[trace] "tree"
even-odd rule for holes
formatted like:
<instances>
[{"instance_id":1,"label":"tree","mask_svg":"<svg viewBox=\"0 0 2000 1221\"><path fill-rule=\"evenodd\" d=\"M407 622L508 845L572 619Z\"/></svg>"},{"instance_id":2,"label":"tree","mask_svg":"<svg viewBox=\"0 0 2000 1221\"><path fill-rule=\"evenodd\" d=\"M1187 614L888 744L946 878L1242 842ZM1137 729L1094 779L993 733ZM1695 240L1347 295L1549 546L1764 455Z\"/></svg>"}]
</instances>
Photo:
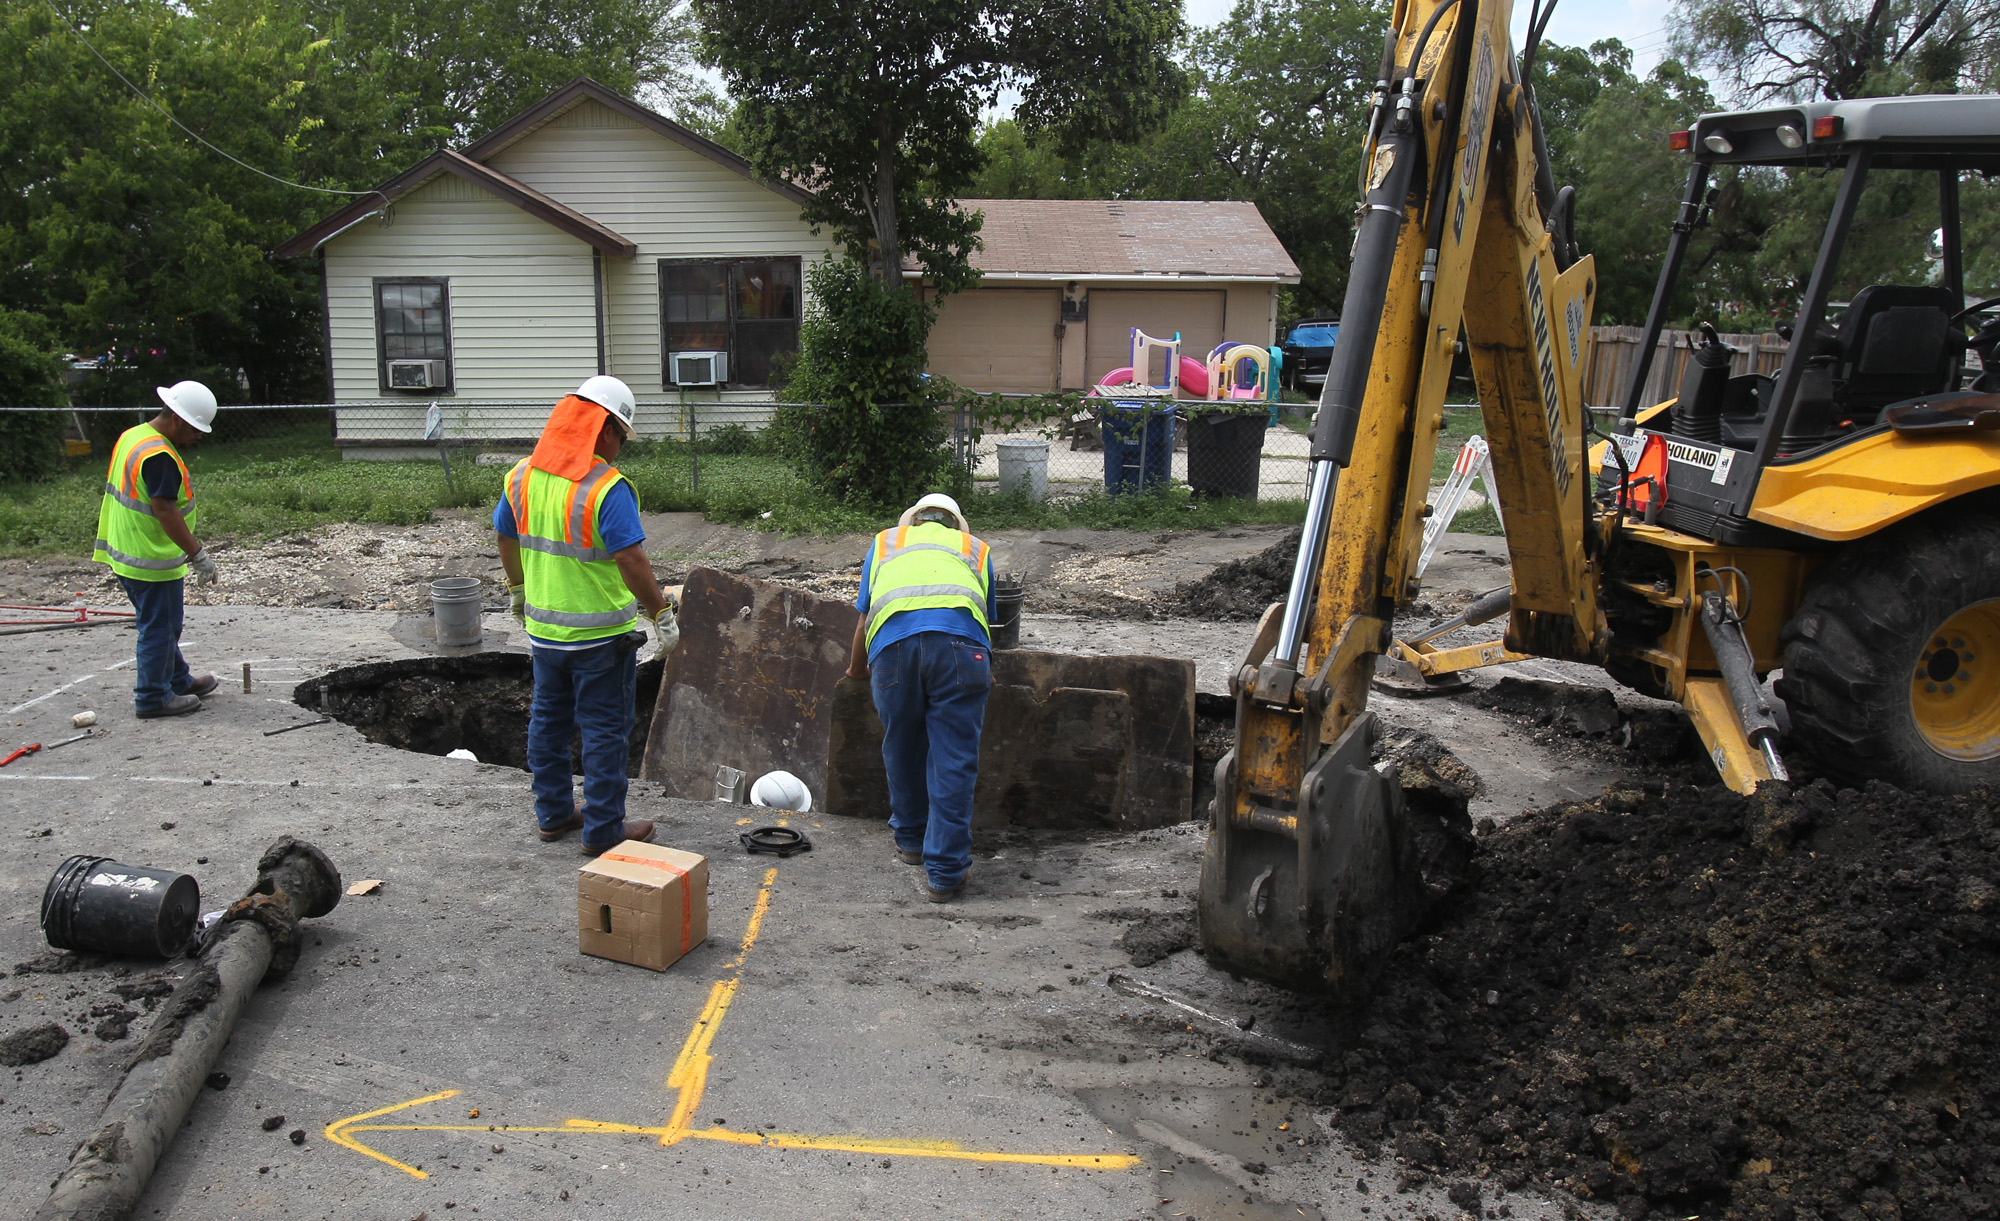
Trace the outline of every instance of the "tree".
<instances>
[{"instance_id":1,"label":"tree","mask_svg":"<svg viewBox=\"0 0 2000 1221\"><path fill-rule=\"evenodd\" d=\"M0 405L12 407L63 407L66 403L62 365L52 349L53 338L49 327L39 316L0 307ZM56 413L0 413L0 479L38 478L58 468L62 454L63 415Z\"/></svg>"},{"instance_id":2,"label":"tree","mask_svg":"<svg viewBox=\"0 0 2000 1221\"><path fill-rule=\"evenodd\" d=\"M1007 89L1018 90L1017 120L1026 135L1071 151L1094 141L1134 139L1166 115L1182 88L1182 73L1168 53L1182 26L1178 0L694 0L707 59L719 68L739 106L740 129L753 163L768 176L797 182L814 192L803 218L830 229L852 258L873 265L885 283L899 287L906 253L920 265L940 295L969 285L979 219L955 205L981 167L977 120Z\"/></svg>"},{"instance_id":3,"label":"tree","mask_svg":"<svg viewBox=\"0 0 2000 1221\"><path fill-rule=\"evenodd\" d=\"M1667 134L1690 126L1696 116L1717 108L1704 83L1674 59L1661 62L1643 81L1631 72L1632 53L1615 38L1582 48L1543 43L1531 69L1556 184L1577 186L1576 230L1580 247L1595 256L1599 277L1595 314L1601 324L1635 324L1644 321L1670 231L1684 193L1688 158L1668 149ZM1677 313L1736 314L1748 300L1764 300L1744 261L1760 246L1762 190L1730 170L1718 177L1718 205L1691 248L1672 307Z\"/></svg>"},{"instance_id":4,"label":"tree","mask_svg":"<svg viewBox=\"0 0 2000 1221\"><path fill-rule=\"evenodd\" d=\"M1673 25L1679 29L1680 51L1694 67L1710 69L1740 99L1838 99L1958 90L1991 81L1996 61L2000 61L2000 0L1677 0Z\"/></svg>"},{"instance_id":5,"label":"tree","mask_svg":"<svg viewBox=\"0 0 2000 1221\"><path fill-rule=\"evenodd\" d=\"M0 217L0 306L29 310L49 321L60 349L112 358L81 394L98 403L143 402L151 385L197 376L226 400L311 401L324 396L318 279L310 261L277 262L268 251L343 200L267 178L360 192L437 145L480 134L530 100L582 72L625 90L672 89L688 45L673 0L469 0L444 8L403 0L362 0L341 8L322 0L57 0L74 31L38 0L0 0ZM169 114L241 163L203 146L169 120ZM113 74L113 68L159 103L156 109Z\"/></svg>"},{"instance_id":6,"label":"tree","mask_svg":"<svg viewBox=\"0 0 2000 1221\"><path fill-rule=\"evenodd\" d=\"M616 91L636 95L653 107L671 112L702 103L705 90L692 71L693 32L685 0L462 0L444 5L414 0L283 0L308 27L324 33L344 30L343 47L401 101L395 120L398 129L418 136L427 147L463 143L478 137L577 75L587 74Z\"/></svg>"},{"instance_id":7,"label":"tree","mask_svg":"<svg viewBox=\"0 0 2000 1221\"><path fill-rule=\"evenodd\" d=\"M1130 144L1098 143L1067 159L1014 133L1006 123L993 124L981 137L990 160L981 180L986 192L1024 197L1065 197L1242 200L1254 201L1302 272L1291 305L1293 312L1336 308L1344 291L1363 122L1389 12L1378 0L1240 0L1226 21L1192 39L1182 50L1189 71L1190 93L1153 134Z\"/></svg>"}]
</instances>

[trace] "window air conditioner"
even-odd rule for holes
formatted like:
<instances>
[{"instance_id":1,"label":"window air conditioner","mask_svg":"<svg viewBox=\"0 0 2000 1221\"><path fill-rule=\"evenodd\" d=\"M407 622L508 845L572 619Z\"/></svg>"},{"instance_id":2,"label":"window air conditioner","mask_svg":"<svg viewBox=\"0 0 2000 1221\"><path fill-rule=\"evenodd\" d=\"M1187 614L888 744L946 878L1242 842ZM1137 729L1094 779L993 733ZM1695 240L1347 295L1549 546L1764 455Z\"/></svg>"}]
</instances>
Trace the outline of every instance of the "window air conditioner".
<instances>
[{"instance_id":1,"label":"window air conditioner","mask_svg":"<svg viewBox=\"0 0 2000 1221\"><path fill-rule=\"evenodd\" d=\"M670 353L670 364L673 384L684 387L720 385L728 380L728 357L725 351L680 351Z\"/></svg>"},{"instance_id":2,"label":"window air conditioner","mask_svg":"<svg viewBox=\"0 0 2000 1221\"><path fill-rule=\"evenodd\" d=\"M421 390L439 388L446 386L446 361L436 359L403 359L387 361L388 383L391 389Z\"/></svg>"}]
</instances>

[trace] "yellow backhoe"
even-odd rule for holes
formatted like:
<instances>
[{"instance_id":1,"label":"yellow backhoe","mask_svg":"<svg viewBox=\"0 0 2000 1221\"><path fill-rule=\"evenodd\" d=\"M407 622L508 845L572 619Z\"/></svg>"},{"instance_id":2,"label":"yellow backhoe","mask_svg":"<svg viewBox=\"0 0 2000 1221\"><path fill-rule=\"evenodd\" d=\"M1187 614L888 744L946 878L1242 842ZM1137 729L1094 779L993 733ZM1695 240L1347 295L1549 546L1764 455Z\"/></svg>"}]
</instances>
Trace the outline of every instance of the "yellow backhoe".
<instances>
[{"instance_id":1,"label":"yellow backhoe","mask_svg":"<svg viewBox=\"0 0 2000 1221\"><path fill-rule=\"evenodd\" d=\"M1761 680L1776 669L1794 743L1835 776L1937 791L2000 790L2000 386L2000 299L1966 306L1958 221L1961 176L2000 172L2000 98L1959 96L1828 102L1710 115L1669 138L1691 161L1628 399L1599 432L1581 396L1597 271L1573 240L1574 190L1554 186L1537 109L1510 47L1507 0L1397 0L1368 128L1357 234L1342 324L1313 428L1306 524L1287 599L1269 609L1230 685L1236 702L1235 746L1220 762L1199 906L1203 951L1217 965L1295 987L1351 994L1413 925L1424 904L1425 831L1409 813L1394 775L1372 764L1371 681L1384 654L1431 675L1527 655L1599 665L1629 687L1683 704L1724 782L1740 793L1785 774L1777 716ZM1838 188L1779 373L1735 375L1713 328L1689 356L1676 400L1639 403L1691 236L1705 221L1717 166L1801 168L1837 177ZM1511 562L1511 589L1466 617L1507 615L1504 640L1450 651L1394 641L1391 620L1415 595L1430 471L1453 354L1462 341L1474 368ZM1853 292L1835 328L1825 325L1845 240L1868 181L1895 173L1935 181L1941 250L1934 283L1869 285Z\"/></svg>"}]
</instances>

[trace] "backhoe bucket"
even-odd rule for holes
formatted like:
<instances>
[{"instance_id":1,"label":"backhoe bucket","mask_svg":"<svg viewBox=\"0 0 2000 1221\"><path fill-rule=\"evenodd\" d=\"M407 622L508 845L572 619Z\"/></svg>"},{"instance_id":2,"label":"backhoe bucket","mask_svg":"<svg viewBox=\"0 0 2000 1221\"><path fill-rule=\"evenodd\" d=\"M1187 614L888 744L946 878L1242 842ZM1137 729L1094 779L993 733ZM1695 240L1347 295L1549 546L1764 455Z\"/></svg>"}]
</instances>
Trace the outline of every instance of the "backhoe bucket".
<instances>
[{"instance_id":1,"label":"backhoe bucket","mask_svg":"<svg viewBox=\"0 0 2000 1221\"><path fill-rule=\"evenodd\" d=\"M1219 762L1198 908L1201 949L1212 965L1295 990L1329 994L1342 1003L1361 998L1395 946L1414 930L1433 901L1425 876L1436 854L1427 811L1411 812L1392 763L1370 763L1378 725L1372 713L1358 718L1303 775L1296 816L1261 809L1231 816L1236 790L1234 750Z\"/></svg>"}]
</instances>

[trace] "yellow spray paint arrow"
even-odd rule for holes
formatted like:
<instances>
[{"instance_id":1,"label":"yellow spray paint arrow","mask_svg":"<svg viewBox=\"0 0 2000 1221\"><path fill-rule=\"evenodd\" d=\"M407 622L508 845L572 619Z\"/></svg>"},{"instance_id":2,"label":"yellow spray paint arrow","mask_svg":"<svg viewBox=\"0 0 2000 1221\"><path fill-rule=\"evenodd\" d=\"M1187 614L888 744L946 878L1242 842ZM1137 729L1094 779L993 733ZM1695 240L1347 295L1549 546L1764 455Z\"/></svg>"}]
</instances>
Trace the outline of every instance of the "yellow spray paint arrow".
<instances>
[{"instance_id":1,"label":"yellow spray paint arrow","mask_svg":"<svg viewBox=\"0 0 2000 1221\"><path fill-rule=\"evenodd\" d=\"M966 1149L951 1141L735 1131L725 1127L693 1128L690 1124L703 1096L714 1057L709 1050L740 984L744 964L761 930L778 870L768 869L732 967L734 975L715 983L667 1077L666 1085L677 1092L677 1103L664 1126L648 1126L575 1118L554 1126L387 1123L366 1122L460 1095L458 1090L443 1091L336 1120L323 1130L327 1140L423 1180L429 1177L425 1171L391 1157L356 1139L354 1133L410 1131L562 1133L652 1137L663 1147L688 1139L764 1148L852 1152L861 1154L961 1160L993 1164L1026 1164L1101 1170L1128 1169L1140 1163L1132 1154L1038 1154Z\"/></svg>"}]
</instances>

